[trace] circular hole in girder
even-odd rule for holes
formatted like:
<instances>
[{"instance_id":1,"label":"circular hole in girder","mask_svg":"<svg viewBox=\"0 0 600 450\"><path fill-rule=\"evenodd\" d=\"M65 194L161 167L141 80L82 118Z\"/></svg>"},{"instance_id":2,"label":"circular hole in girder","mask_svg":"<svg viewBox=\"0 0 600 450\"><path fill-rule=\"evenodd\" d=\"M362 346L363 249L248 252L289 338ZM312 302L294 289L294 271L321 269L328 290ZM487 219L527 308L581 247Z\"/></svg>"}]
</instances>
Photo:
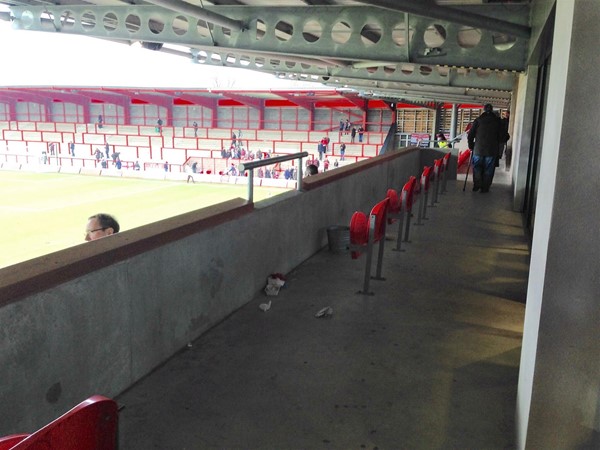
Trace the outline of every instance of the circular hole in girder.
<instances>
[{"instance_id":1,"label":"circular hole in girder","mask_svg":"<svg viewBox=\"0 0 600 450\"><path fill-rule=\"evenodd\" d=\"M125 22L126 29L131 33L135 33L139 31L141 26L141 22L140 17L136 15L131 14L126 17Z\"/></svg>"},{"instance_id":2,"label":"circular hole in girder","mask_svg":"<svg viewBox=\"0 0 600 450\"><path fill-rule=\"evenodd\" d=\"M225 59L225 63L229 65L235 65L236 61L236 59L235 55L231 54L227 54Z\"/></svg>"},{"instance_id":3,"label":"circular hole in girder","mask_svg":"<svg viewBox=\"0 0 600 450\"><path fill-rule=\"evenodd\" d=\"M281 62L279 59L270 59L269 62L270 66L274 68L276 68L280 66Z\"/></svg>"},{"instance_id":4,"label":"circular hole in girder","mask_svg":"<svg viewBox=\"0 0 600 450\"><path fill-rule=\"evenodd\" d=\"M360 33L363 44L368 47L377 44L381 40L382 34L382 29L380 25L373 23L368 23L363 26Z\"/></svg>"},{"instance_id":5,"label":"circular hole in girder","mask_svg":"<svg viewBox=\"0 0 600 450\"><path fill-rule=\"evenodd\" d=\"M401 23L396 24L392 30L392 39L394 43L398 46L403 47L408 45L412 39L414 32L414 27L407 27L404 22L399 22Z\"/></svg>"},{"instance_id":6,"label":"circular hole in girder","mask_svg":"<svg viewBox=\"0 0 600 450\"><path fill-rule=\"evenodd\" d=\"M242 55L239 59L240 65L246 67L250 65L251 63L251 59L250 57L246 55Z\"/></svg>"},{"instance_id":7,"label":"circular hole in girder","mask_svg":"<svg viewBox=\"0 0 600 450\"><path fill-rule=\"evenodd\" d=\"M444 43L446 39L447 34L445 28L441 25L437 24L433 24L428 27L424 33L423 38L426 45L431 48L441 47Z\"/></svg>"},{"instance_id":8,"label":"circular hole in girder","mask_svg":"<svg viewBox=\"0 0 600 450\"><path fill-rule=\"evenodd\" d=\"M256 57L254 62L255 62L256 67L260 68L264 67L265 63L265 61L263 57Z\"/></svg>"},{"instance_id":9,"label":"circular hole in girder","mask_svg":"<svg viewBox=\"0 0 600 450\"><path fill-rule=\"evenodd\" d=\"M197 25L197 32L200 36L205 37L210 37L213 29L213 24L207 23L206 21L202 20L198 20Z\"/></svg>"},{"instance_id":10,"label":"circular hole in girder","mask_svg":"<svg viewBox=\"0 0 600 450\"><path fill-rule=\"evenodd\" d=\"M208 59L208 54L206 51L202 50L200 52L199 50L197 57L197 61L200 63L206 63L206 62Z\"/></svg>"},{"instance_id":11,"label":"circular hole in girder","mask_svg":"<svg viewBox=\"0 0 600 450\"><path fill-rule=\"evenodd\" d=\"M211 63L216 64L221 64L222 60L221 55L217 53L213 53L210 55L210 59Z\"/></svg>"},{"instance_id":12,"label":"circular hole in girder","mask_svg":"<svg viewBox=\"0 0 600 450\"><path fill-rule=\"evenodd\" d=\"M481 30L476 28L465 26L461 26L457 34L457 42L460 47L467 49L476 47L480 42L482 35Z\"/></svg>"},{"instance_id":13,"label":"circular hole in girder","mask_svg":"<svg viewBox=\"0 0 600 450\"><path fill-rule=\"evenodd\" d=\"M28 10L25 10L21 15L20 19L21 24L24 29L30 29L34 22L34 16L32 12Z\"/></svg>"},{"instance_id":14,"label":"circular hole in girder","mask_svg":"<svg viewBox=\"0 0 600 450\"><path fill-rule=\"evenodd\" d=\"M516 42L516 38L515 37L500 33L492 33L492 41L495 48L500 51L504 51L508 50L514 46Z\"/></svg>"},{"instance_id":15,"label":"circular hole in girder","mask_svg":"<svg viewBox=\"0 0 600 450\"><path fill-rule=\"evenodd\" d=\"M179 36L183 36L184 35L188 32L189 28L189 23L186 17L180 15L176 17L175 18L171 25L174 33Z\"/></svg>"},{"instance_id":16,"label":"circular hole in girder","mask_svg":"<svg viewBox=\"0 0 600 450\"><path fill-rule=\"evenodd\" d=\"M160 34L164 31L165 25L165 23L161 20L163 19L154 18L150 18L148 21L148 27L151 32L156 35Z\"/></svg>"},{"instance_id":17,"label":"circular hole in girder","mask_svg":"<svg viewBox=\"0 0 600 450\"><path fill-rule=\"evenodd\" d=\"M40 16L41 20L41 26L42 30L51 31L56 31L54 21L54 14L48 11L43 11Z\"/></svg>"},{"instance_id":18,"label":"circular hole in girder","mask_svg":"<svg viewBox=\"0 0 600 450\"><path fill-rule=\"evenodd\" d=\"M396 66L388 65L383 67L383 70L385 74L391 74L395 73L396 69Z\"/></svg>"},{"instance_id":19,"label":"circular hole in girder","mask_svg":"<svg viewBox=\"0 0 600 450\"><path fill-rule=\"evenodd\" d=\"M410 64L402 64L400 67L401 72L406 75L410 75L414 73L415 68L414 65Z\"/></svg>"},{"instance_id":20,"label":"circular hole in girder","mask_svg":"<svg viewBox=\"0 0 600 450\"><path fill-rule=\"evenodd\" d=\"M229 38L231 37L232 31L230 28L225 27L221 27L221 30L224 37Z\"/></svg>"},{"instance_id":21,"label":"circular hole in girder","mask_svg":"<svg viewBox=\"0 0 600 450\"><path fill-rule=\"evenodd\" d=\"M296 63L291 61L286 61L285 64L286 67L290 69L294 68L296 65Z\"/></svg>"},{"instance_id":22,"label":"circular hole in girder","mask_svg":"<svg viewBox=\"0 0 600 450\"><path fill-rule=\"evenodd\" d=\"M81 22L81 26L86 30L91 30L95 28L96 24L96 18L95 14L91 11L85 11L82 15Z\"/></svg>"},{"instance_id":23,"label":"circular hole in girder","mask_svg":"<svg viewBox=\"0 0 600 450\"><path fill-rule=\"evenodd\" d=\"M302 34L305 40L310 43L314 43L320 39L322 35L322 29L321 25L318 21L314 20L308 20L304 25Z\"/></svg>"},{"instance_id":24,"label":"circular hole in girder","mask_svg":"<svg viewBox=\"0 0 600 450\"><path fill-rule=\"evenodd\" d=\"M264 37L266 33L266 25L264 21L260 19L256 19L256 40L262 40Z\"/></svg>"},{"instance_id":25,"label":"circular hole in girder","mask_svg":"<svg viewBox=\"0 0 600 450\"><path fill-rule=\"evenodd\" d=\"M75 23L73 14L71 11L67 10L62 13L60 18L61 28L64 29L69 29L73 28L74 24Z\"/></svg>"},{"instance_id":26,"label":"circular hole in girder","mask_svg":"<svg viewBox=\"0 0 600 450\"><path fill-rule=\"evenodd\" d=\"M332 39L335 43L339 44L343 44L347 42L350 38L352 31L352 29L348 23L344 22L338 22L333 25L332 30Z\"/></svg>"},{"instance_id":27,"label":"circular hole in girder","mask_svg":"<svg viewBox=\"0 0 600 450\"><path fill-rule=\"evenodd\" d=\"M426 76L430 75L432 72L433 71L431 67L429 66L420 66L419 69L420 74Z\"/></svg>"},{"instance_id":28,"label":"circular hole in girder","mask_svg":"<svg viewBox=\"0 0 600 450\"><path fill-rule=\"evenodd\" d=\"M278 40L285 42L289 41L293 34L293 25L287 22L283 21L279 21L275 27L275 34Z\"/></svg>"},{"instance_id":29,"label":"circular hole in girder","mask_svg":"<svg viewBox=\"0 0 600 450\"><path fill-rule=\"evenodd\" d=\"M108 12L110 13L105 14L103 18L103 25L105 30L108 31L115 31L118 27L119 21L117 17L114 13Z\"/></svg>"}]
</instances>

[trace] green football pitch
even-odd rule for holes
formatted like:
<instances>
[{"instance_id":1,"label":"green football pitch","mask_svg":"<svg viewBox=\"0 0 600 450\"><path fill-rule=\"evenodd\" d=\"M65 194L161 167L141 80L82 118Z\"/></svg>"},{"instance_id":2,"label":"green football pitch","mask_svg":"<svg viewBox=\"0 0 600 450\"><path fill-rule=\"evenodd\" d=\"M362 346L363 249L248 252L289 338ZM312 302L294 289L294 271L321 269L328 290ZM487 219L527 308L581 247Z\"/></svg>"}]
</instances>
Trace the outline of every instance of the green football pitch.
<instances>
[{"instance_id":1,"label":"green football pitch","mask_svg":"<svg viewBox=\"0 0 600 450\"><path fill-rule=\"evenodd\" d=\"M75 175L13 172L0 172L0 209L4 227L0 234L0 268L83 243L87 218L96 213L103 212L113 214L119 222L123 231L238 197L246 198L248 186L206 183L188 184L184 182ZM254 202L287 191L279 188L254 187Z\"/></svg>"}]
</instances>

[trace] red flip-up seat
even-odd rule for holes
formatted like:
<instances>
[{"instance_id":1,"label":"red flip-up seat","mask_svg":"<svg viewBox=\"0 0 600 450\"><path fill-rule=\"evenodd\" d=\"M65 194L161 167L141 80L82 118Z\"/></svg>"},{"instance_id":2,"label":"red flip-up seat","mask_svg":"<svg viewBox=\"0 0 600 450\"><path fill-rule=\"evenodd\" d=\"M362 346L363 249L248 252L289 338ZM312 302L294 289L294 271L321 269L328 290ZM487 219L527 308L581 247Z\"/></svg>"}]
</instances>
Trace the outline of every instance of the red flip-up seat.
<instances>
[{"instance_id":1,"label":"red flip-up seat","mask_svg":"<svg viewBox=\"0 0 600 450\"><path fill-rule=\"evenodd\" d=\"M116 450L117 441L117 427L118 415L116 401L97 395L89 398L76 406L69 411L42 428L30 435L15 435L7 436L5 441L0 440L0 450L86 450ZM11 442L11 438L13 442L10 447L2 446L7 442Z\"/></svg>"},{"instance_id":2,"label":"red flip-up seat","mask_svg":"<svg viewBox=\"0 0 600 450\"><path fill-rule=\"evenodd\" d=\"M422 173L421 178L421 188L426 192L429 190L430 182L432 171L432 166L425 166Z\"/></svg>"},{"instance_id":3,"label":"red flip-up seat","mask_svg":"<svg viewBox=\"0 0 600 450\"><path fill-rule=\"evenodd\" d=\"M19 443L29 436L29 434L18 434L16 435L11 435L3 437L0 437L0 450L8 450L12 449L15 445Z\"/></svg>"},{"instance_id":4,"label":"red flip-up seat","mask_svg":"<svg viewBox=\"0 0 600 450\"><path fill-rule=\"evenodd\" d=\"M467 149L463 150L464 151L459 152L458 159L457 167L459 168L466 163L470 159L471 155L471 150Z\"/></svg>"},{"instance_id":5,"label":"red flip-up seat","mask_svg":"<svg viewBox=\"0 0 600 450\"><path fill-rule=\"evenodd\" d=\"M395 215L400 213L402 209L402 204L400 199L395 189L388 189L386 194L389 201L388 207L388 211L390 215ZM397 220L388 216L388 224L391 224Z\"/></svg>"},{"instance_id":6,"label":"red flip-up seat","mask_svg":"<svg viewBox=\"0 0 600 450\"><path fill-rule=\"evenodd\" d=\"M374 242L377 242L385 238L386 216L389 202L389 198L385 197L387 198L377 203L372 209L370 214L376 216Z\"/></svg>"},{"instance_id":7,"label":"red flip-up seat","mask_svg":"<svg viewBox=\"0 0 600 450\"><path fill-rule=\"evenodd\" d=\"M366 215L363 212L357 211L351 216L350 229L350 243L355 246L366 246L368 242L369 232L369 221ZM360 256L361 252L357 250L352 250L351 255L352 259L356 259Z\"/></svg>"},{"instance_id":8,"label":"red flip-up seat","mask_svg":"<svg viewBox=\"0 0 600 450\"><path fill-rule=\"evenodd\" d=\"M401 201L402 205L404 205L406 212L411 212L414 201L414 197L415 183L416 178L412 176L407 183L405 183L401 192Z\"/></svg>"}]
</instances>

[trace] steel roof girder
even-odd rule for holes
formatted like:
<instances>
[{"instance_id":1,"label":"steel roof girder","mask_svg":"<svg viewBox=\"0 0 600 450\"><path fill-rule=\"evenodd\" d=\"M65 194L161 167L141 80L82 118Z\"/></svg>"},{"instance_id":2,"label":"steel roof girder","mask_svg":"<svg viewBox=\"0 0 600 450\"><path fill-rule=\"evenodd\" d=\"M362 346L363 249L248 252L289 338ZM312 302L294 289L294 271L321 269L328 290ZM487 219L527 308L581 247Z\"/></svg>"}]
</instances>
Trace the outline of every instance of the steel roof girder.
<instances>
[{"instance_id":1,"label":"steel roof girder","mask_svg":"<svg viewBox=\"0 0 600 450\"><path fill-rule=\"evenodd\" d=\"M492 33L482 29L480 43L471 49L462 47L457 43L460 25L449 22L439 24L445 28L446 36L441 46L432 47L426 43L425 34L433 23L444 22L414 15L408 15L374 7L356 6L326 6L306 8L268 7L211 7L207 9L245 23L249 29L239 32L233 32L223 27L210 26L210 33L201 27L197 19L161 7L136 5L114 6L49 5L44 7L22 6L11 7L16 28L28 30L53 31L113 39L166 43L193 46L198 45L235 48L239 50L258 51L317 58L335 58L343 60L369 60L386 61L392 64L400 62L425 62L455 66L494 68L523 71L525 67L528 39L518 38L511 48L500 50L494 46ZM413 36L406 41L406 34ZM432 54L431 48L439 49Z\"/></svg>"}]
</instances>

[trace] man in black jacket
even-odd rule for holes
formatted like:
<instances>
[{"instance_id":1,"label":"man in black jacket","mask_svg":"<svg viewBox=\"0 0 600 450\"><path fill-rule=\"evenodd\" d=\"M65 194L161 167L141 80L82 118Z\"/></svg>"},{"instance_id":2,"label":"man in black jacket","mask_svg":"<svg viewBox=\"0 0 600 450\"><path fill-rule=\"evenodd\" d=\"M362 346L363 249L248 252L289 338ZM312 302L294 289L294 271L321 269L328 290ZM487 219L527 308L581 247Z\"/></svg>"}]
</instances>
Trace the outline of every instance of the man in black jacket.
<instances>
[{"instance_id":1,"label":"man in black jacket","mask_svg":"<svg viewBox=\"0 0 600 450\"><path fill-rule=\"evenodd\" d=\"M484 105L484 111L474 122L468 134L468 143L469 147L473 152L472 160L473 168L473 191L488 192L494 175L496 158L498 157L501 143L504 142L504 129L500 118L493 112L493 108L491 104Z\"/></svg>"}]
</instances>

